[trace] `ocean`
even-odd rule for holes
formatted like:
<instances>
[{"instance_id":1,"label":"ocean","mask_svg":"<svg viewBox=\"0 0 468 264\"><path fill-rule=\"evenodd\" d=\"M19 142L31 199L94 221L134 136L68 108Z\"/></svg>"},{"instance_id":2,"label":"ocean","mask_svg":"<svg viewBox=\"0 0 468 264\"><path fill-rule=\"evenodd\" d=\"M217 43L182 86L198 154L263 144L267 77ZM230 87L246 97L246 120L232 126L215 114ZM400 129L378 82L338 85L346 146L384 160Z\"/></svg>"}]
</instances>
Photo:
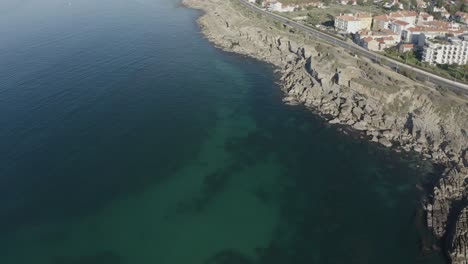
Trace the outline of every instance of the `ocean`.
<instances>
[{"instance_id":1,"label":"ocean","mask_svg":"<svg viewBox=\"0 0 468 264\"><path fill-rule=\"evenodd\" d=\"M425 228L421 205L423 187L437 177L437 169L417 157L388 150L340 127L330 125L303 106L289 106L282 103L282 93L272 66L248 58L218 50L202 36L196 22L201 13L184 7L176 0L2 0L0 8L0 264L281 264L446 263L440 251L431 251L431 236Z\"/></svg>"}]
</instances>

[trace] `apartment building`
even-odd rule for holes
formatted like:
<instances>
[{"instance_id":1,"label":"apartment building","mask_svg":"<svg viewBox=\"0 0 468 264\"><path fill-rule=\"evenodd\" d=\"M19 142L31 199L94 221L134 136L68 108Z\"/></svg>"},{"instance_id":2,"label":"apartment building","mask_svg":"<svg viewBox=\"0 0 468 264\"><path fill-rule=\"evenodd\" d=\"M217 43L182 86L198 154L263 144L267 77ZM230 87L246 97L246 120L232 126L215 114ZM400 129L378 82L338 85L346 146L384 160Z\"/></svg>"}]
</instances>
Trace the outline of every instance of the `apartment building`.
<instances>
[{"instance_id":1,"label":"apartment building","mask_svg":"<svg viewBox=\"0 0 468 264\"><path fill-rule=\"evenodd\" d=\"M355 33L362 30L370 30L372 23L372 15L367 13L358 13L356 14L346 14L335 17L335 21L334 25L336 29L340 31L344 31L348 33Z\"/></svg>"},{"instance_id":2,"label":"apartment building","mask_svg":"<svg viewBox=\"0 0 468 264\"><path fill-rule=\"evenodd\" d=\"M401 11L397 12L392 12L387 15L374 16L373 21L373 30L390 29L391 25L392 22L397 21L402 21L407 23L411 25L415 25L418 15L416 12L412 11Z\"/></svg>"},{"instance_id":3,"label":"apartment building","mask_svg":"<svg viewBox=\"0 0 468 264\"><path fill-rule=\"evenodd\" d=\"M395 21L390 22L389 27L390 25L390 30L396 33L401 35L401 33L402 31L407 29L413 25L409 23L404 21L399 20L395 20Z\"/></svg>"},{"instance_id":4,"label":"apartment building","mask_svg":"<svg viewBox=\"0 0 468 264\"><path fill-rule=\"evenodd\" d=\"M427 62L431 65L440 64L456 64L463 65L468 64L468 41L464 41L460 39L454 38L450 38L447 40L440 40L426 41L424 48L422 59L423 62Z\"/></svg>"},{"instance_id":5,"label":"apartment building","mask_svg":"<svg viewBox=\"0 0 468 264\"><path fill-rule=\"evenodd\" d=\"M421 38L428 39L434 39L440 37L444 37L448 35L451 35L456 37L465 34L466 32L465 30L460 28L456 23L450 23L442 21L434 21L425 23L421 26L416 26L408 28L402 31L401 38L403 42L416 44L421 43ZM442 24L447 23L447 26Z\"/></svg>"}]
</instances>

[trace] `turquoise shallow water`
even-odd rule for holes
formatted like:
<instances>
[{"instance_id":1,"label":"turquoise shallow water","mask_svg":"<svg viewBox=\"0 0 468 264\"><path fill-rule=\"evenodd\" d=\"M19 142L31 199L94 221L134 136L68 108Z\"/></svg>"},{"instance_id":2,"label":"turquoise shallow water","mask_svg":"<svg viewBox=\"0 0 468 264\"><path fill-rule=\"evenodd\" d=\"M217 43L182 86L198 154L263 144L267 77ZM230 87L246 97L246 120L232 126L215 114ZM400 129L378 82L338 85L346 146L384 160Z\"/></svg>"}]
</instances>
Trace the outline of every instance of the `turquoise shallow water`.
<instances>
[{"instance_id":1,"label":"turquoise shallow water","mask_svg":"<svg viewBox=\"0 0 468 264\"><path fill-rule=\"evenodd\" d=\"M339 131L300 106L292 107L281 104L281 94L272 67L249 59L217 50L201 36L195 20L200 13L180 7L176 0L105 0L101 1L23 0L19 1L5 0L0 3L0 208L0 263L10 264L134 264L166 264L383 263L445 263L440 253L423 251L421 237L428 237L418 211L421 192L417 187L435 176L434 168L409 156L401 156Z\"/></svg>"}]
</instances>

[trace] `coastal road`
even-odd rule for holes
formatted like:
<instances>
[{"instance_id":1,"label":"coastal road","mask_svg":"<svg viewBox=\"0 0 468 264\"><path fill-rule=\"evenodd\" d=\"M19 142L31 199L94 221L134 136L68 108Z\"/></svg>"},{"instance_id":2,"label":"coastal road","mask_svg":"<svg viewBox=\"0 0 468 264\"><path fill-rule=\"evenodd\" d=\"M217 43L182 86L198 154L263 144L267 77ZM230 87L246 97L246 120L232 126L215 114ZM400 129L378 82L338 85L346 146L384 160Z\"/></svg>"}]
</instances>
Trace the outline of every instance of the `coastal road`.
<instances>
[{"instance_id":1,"label":"coastal road","mask_svg":"<svg viewBox=\"0 0 468 264\"><path fill-rule=\"evenodd\" d=\"M440 86L448 88L454 91L468 93L468 85L449 79L445 78L400 62L363 48L353 43L352 44L327 34L311 27L306 26L271 12L265 10L244 0L238 0L242 5L251 10L257 12L282 23L290 27L302 30L309 34L336 46L339 46L349 50L357 55L376 61L385 62L385 64L393 69L398 70L404 69L413 72L418 80L428 82Z\"/></svg>"}]
</instances>

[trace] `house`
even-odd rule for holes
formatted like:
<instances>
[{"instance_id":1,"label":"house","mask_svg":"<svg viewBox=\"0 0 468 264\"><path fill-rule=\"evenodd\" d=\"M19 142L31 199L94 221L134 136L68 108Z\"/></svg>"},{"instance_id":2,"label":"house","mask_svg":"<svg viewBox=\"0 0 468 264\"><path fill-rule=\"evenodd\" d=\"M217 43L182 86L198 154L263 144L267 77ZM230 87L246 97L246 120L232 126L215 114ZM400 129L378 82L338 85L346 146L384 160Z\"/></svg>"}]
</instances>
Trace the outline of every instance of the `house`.
<instances>
[{"instance_id":1,"label":"house","mask_svg":"<svg viewBox=\"0 0 468 264\"><path fill-rule=\"evenodd\" d=\"M405 22L410 24L411 25L415 25L418 15L416 12L412 11L400 11L398 12L392 12L387 15L375 16L373 19L373 30L388 29L390 29L390 23L397 20Z\"/></svg>"},{"instance_id":2,"label":"house","mask_svg":"<svg viewBox=\"0 0 468 264\"><path fill-rule=\"evenodd\" d=\"M381 50L380 47L380 43L378 41L371 37L367 37L362 39L362 46L368 50L377 51Z\"/></svg>"},{"instance_id":3,"label":"house","mask_svg":"<svg viewBox=\"0 0 468 264\"><path fill-rule=\"evenodd\" d=\"M399 11L397 12L393 12L389 14L389 16L391 19L403 21L408 23L414 25L416 24L416 20L418 16L418 13L414 11Z\"/></svg>"},{"instance_id":4,"label":"house","mask_svg":"<svg viewBox=\"0 0 468 264\"><path fill-rule=\"evenodd\" d=\"M385 48L394 46L398 43L395 39L394 37L390 36L386 36L384 37L380 37L376 38L376 40L385 45L382 49Z\"/></svg>"},{"instance_id":5,"label":"house","mask_svg":"<svg viewBox=\"0 0 468 264\"><path fill-rule=\"evenodd\" d=\"M280 2L274 1L276 2L268 2L268 6L267 9L271 10L269 11L280 12L292 12L297 7L293 5L284 5Z\"/></svg>"},{"instance_id":6,"label":"house","mask_svg":"<svg viewBox=\"0 0 468 264\"><path fill-rule=\"evenodd\" d=\"M400 35L387 29L379 31L373 31L363 30L355 34L355 42L365 48L371 50L376 51L380 51L387 47L391 47L397 45L400 41Z\"/></svg>"},{"instance_id":7,"label":"house","mask_svg":"<svg viewBox=\"0 0 468 264\"><path fill-rule=\"evenodd\" d=\"M369 50L376 51L381 51L388 47L394 46L393 45L394 41L392 37L385 37L377 38L367 37L362 39L362 44L361 42L362 47L363 47Z\"/></svg>"},{"instance_id":8,"label":"house","mask_svg":"<svg viewBox=\"0 0 468 264\"><path fill-rule=\"evenodd\" d=\"M402 43L404 44L399 45L399 52L402 53L413 50L414 48L414 44Z\"/></svg>"},{"instance_id":9,"label":"house","mask_svg":"<svg viewBox=\"0 0 468 264\"><path fill-rule=\"evenodd\" d=\"M381 15L379 16L375 16L373 19L373 24L372 29L374 30L389 29L389 23L391 22L391 18L387 15Z\"/></svg>"},{"instance_id":10,"label":"house","mask_svg":"<svg viewBox=\"0 0 468 264\"><path fill-rule=\"evenodd\" d=\"M271 10L272 11L277 11L282 10L282 3L278 2L268 2L267 9Z\"/></svg>"},{"instance_id":11,"label":"house","mask_svg":"<svg viewBox=\"0 0 468 264\"><path fill-rule=\"evenodd\" d=\"M446 8L442 6L443 7L439 7L435 6L433 8L433 12L436 13L447 12Z\"/></svg>"},{"instance_id":12,"label":"house","mask_svg":"<svg viewBox=\"0 0 468 264\"><path fill-rule=\"evenodd\" d=\"M357 0L339 0L340 4L344 5L348 5L351 1L351 5L357 5Z\"/></svg>"},{"instance_id":13,"label":"house","mask_svg":"<svg viewBox=\"0 0 468 264\"><path fill-rule=\"evenodd\" d=\"M298 4L298 8L299 7L303 9L306 9L308 7L323 8L324 7L324 3L322 2L310 2L308 3Z\"/></svg>"},{"instance_id":14,"label":"house","mask_svg":"<svg viewBox=\"0 0 468 264\"><path fill-rule=\"evenodd\" d=\"M431 15L425 12L420 12L418 15L416 24L418 25L425 22L429 22L434 21L434 17Z\"/></svg>"}]
</instances>

